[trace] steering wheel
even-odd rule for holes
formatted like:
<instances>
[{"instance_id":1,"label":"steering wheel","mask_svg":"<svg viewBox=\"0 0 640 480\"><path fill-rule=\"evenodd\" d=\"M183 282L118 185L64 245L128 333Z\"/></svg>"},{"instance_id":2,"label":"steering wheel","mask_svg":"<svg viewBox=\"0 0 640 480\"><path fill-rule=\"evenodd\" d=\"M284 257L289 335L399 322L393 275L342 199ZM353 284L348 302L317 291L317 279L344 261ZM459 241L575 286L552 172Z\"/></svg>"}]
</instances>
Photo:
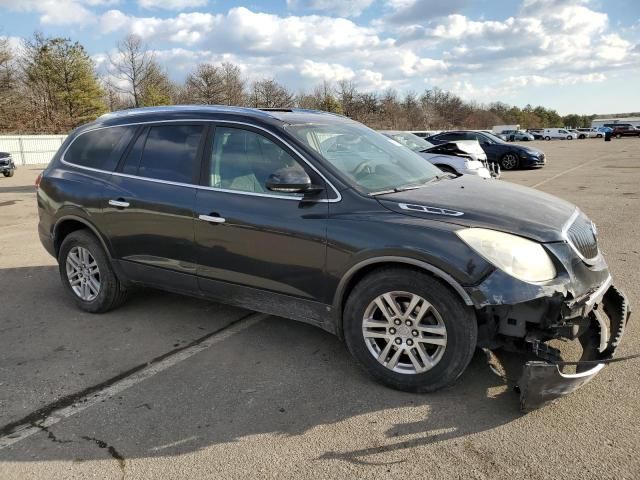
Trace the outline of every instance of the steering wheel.
<instances>
[{"instance_id":1,"label":"steering wheel","mask_svg":"<svg viewBox=\"0 0 640 480\"><path fill-rule=\"evenodd\" d=\"M350 172L355 179L359 178L363 176L370 175L374 173L370 160L365 160L357 165L354 169Z\"/></svg>"}]
</instances>

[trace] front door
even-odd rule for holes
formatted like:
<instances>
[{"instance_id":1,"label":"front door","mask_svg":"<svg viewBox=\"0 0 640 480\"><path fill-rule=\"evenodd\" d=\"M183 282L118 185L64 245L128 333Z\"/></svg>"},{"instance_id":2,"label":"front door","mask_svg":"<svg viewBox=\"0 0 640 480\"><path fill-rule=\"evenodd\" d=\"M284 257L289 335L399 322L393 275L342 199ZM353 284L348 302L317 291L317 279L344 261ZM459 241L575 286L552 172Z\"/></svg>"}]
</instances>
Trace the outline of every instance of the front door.
<instances>
[{"instance_id":1,"label":"front door","mask_svg":"<svg viewBox=\"0 0 640 480\"><path fill-rule=\"evenodd\" d=\"M261 298L261 305L269 311L267 303L273 300L273 296L264 296L265 292L280 294L284 302L289 298L312 302L325 302L326 227L328 208L326 189L312 200L303 198L298 194L273 193L266 188L266 181L269 175L283 168L303 168L315 184L323 185L323 180L290 149L275 137L259 129L221 126L216 127L208 152L203 159L202 187L198 189L196 203L197 220L195 224L195 238L198 251L198 271L200 286L203 291L214 296L233 294L245 298L246 302L230 300L251 307L251 299ZM239 286L235 290L230 285Z\"/></svg>"},{"instance_id":2,"label":"front door","mask_svg":"<svg viewBox=\"0 0 640 480\"><path fill-rule=\"evenodd\" d=\"M178 290L197 290L195 248L193 243L194 233L194 213L199 172L199 152L204 141L205 126L201 124L161 124L141 128L137 138L116 171L111 178L109 190L109 204L104 215L115 258L120 262L129 278ZM158 275L158 269L163 269L169 273ZM174 284L164 285L165 280Z\"/></svg>"}]
</instances>

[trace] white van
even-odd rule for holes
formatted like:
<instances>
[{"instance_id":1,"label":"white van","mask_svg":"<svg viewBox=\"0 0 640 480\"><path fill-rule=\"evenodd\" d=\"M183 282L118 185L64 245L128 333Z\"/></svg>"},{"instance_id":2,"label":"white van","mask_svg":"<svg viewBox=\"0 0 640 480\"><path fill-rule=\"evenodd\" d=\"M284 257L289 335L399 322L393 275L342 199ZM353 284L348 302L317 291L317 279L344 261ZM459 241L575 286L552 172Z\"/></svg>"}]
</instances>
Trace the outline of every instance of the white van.
<instances>
[{"instance_id":1,"label":"white van","mask_svg":"<svg viewBox=\"0 0 640 480\"><path fill-rule=\"evenodd\" d=\"M566 129L562 128L548 128L544 129L543 136L544 140L559 139L564 139L571 140L576 139L576 134Z\"/></svg>"}]
</instances>

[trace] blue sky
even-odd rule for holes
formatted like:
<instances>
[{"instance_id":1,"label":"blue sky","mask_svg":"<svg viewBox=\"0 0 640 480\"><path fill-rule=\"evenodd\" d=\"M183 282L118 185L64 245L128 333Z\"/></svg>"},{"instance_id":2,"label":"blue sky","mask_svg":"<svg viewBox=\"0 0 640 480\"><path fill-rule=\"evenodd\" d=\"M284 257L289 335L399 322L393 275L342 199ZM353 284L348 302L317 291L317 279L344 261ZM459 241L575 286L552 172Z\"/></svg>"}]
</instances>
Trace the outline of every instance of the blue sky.
<instances>
[{"instance_id":1,"label":"blue sky","mask_svg":"<svg viewBox=\"0 0 640 480\"><path fill-rule=\"evenodd\" d=\"M0 35L9 37L14 46L37 30L52 36L66 36L84 43L103 75L110 75L107 58L118 40L130 32L142 36L173 79L181 81L197 63L230 61L239 65L249 79L273 77L295 90L310 89L324 80L352 80L362 91L394 88L401 92L418 91L437 86L454 91L466 99L487 102L500 100L523 107L527 102L557 109L561 113L607 113L640 111L640 0L445 0L280 0L235 2L226 0L0 0Z\"/></svg>"}]
</instances>

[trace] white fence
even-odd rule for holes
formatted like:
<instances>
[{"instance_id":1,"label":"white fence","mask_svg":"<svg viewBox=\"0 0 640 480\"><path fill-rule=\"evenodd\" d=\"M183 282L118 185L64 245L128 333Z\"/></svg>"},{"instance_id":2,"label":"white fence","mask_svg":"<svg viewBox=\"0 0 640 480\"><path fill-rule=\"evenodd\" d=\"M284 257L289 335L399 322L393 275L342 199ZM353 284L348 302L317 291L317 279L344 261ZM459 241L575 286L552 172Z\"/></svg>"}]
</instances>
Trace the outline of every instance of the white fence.
<instances>
[{"instance_id":1,"label":"white fence","mask_svg":"<svg viewBox=\"0 0 640 480\"><path fill-rule=\"evenodd\" d=\"M0 152L10 152L16 164L17 165L48 164L65 139L67 135L27 135L5 136L0 136Z\"/></svg>"}]
</instances>

